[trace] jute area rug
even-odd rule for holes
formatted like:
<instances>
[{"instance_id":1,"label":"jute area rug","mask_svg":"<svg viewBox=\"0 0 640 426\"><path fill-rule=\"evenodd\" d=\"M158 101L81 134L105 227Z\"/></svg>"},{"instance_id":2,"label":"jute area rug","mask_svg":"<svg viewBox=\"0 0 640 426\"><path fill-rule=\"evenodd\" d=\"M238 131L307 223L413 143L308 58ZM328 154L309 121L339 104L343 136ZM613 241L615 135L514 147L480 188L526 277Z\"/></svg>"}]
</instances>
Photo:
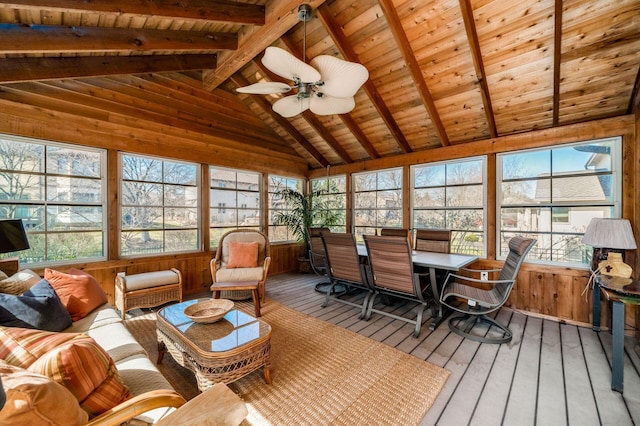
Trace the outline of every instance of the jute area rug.
<instances>
[{"instance_id":1,"label":"jute area rug","mask_svg":"<svg viewBox=\"0 0 640 426\"><path fill-rule=\"evenodd\" d=\"M262 368L229 385L247 404L249 414L242 425L417 425L432 405L449 375L448 371L381 343L335 325L317 319L268 299L262 310L262 319L272 326L272 362L271 369L272 385L266 385ZM192 372L175 363L167 353L158 367L175 389L189 400L198 394L195 378ZM127 320L125 324L155 362L157 355L155 313L151 312ZM250 302L236 302L236 307L252 315L253 307Z\"/></svg>"}]
</instances>

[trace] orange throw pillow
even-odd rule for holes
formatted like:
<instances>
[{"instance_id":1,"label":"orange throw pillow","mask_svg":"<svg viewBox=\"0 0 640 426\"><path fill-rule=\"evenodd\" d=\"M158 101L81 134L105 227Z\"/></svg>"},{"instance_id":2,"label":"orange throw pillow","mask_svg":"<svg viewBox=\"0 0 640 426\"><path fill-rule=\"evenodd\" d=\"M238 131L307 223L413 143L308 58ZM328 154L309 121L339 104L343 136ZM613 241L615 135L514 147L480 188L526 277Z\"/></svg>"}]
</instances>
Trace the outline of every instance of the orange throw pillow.
<instances>
[{"instance_id":1,"label":"orange throw pillow","mask_svg":"<svg viewBox=\"0 0 640 426\"><path fill-rule=\"evenodd\" d=\"M226 267L229 268L243 268L258 267L258 250L259 246L258 242L247 242L229 241L229 260Z\"/></svg>"},{"instance_id":2,"label":"orange throw pillow","mask_svg":"<svg viewBox=\"0 0 640 426\"><path fill-rule=\"evenodd\" d=\"M45 279L49 282L56 292L61 301L71 316L72 321L76 321L84 317L93 310L99 306L107 302L107 297L96 279L88 273L74 268L70 269L69 274L46 268L45 271Z\"/></svg>"}]
</instances>

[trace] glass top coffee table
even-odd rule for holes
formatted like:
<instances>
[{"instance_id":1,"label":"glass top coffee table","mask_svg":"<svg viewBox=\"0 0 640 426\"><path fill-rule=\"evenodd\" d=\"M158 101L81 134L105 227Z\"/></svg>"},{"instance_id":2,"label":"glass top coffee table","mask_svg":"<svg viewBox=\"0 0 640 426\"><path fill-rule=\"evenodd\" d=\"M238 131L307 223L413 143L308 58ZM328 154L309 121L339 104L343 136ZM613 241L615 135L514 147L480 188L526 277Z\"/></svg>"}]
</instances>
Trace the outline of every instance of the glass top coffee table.
<instances>
[{"instance_id":1,"label":"glass top coffee table","mask_svg":"<svg viewBox=\"0 0 640 426\"><path fill-rule=\"evenodd\" d=\"M184 308L201 300L191 300L161 308L157 314L158 364L162 361L163 355L167 352L181 365L192 370L195 374L199 390L202 392L218 382L230 383L262 367L266 383L271 384L270 371L270 348L271 326L263 321L236 309L232 309L220 320L210 324L194 322L184 315Z\"/></svg>"}]
</instances>

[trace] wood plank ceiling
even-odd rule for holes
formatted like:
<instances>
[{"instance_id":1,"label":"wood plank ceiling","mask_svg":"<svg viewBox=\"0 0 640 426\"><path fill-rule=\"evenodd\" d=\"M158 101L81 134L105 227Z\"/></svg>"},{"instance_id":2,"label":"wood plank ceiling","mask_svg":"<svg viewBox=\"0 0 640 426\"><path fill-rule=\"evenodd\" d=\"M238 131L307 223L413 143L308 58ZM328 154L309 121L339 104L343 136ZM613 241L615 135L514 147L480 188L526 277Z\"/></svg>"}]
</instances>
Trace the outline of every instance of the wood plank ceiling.
<instances>
[{"instance_id":1,"label":"wood plank ceiling","mask_svg":"<svg viewBox=\"0 0 640 426\"><path fill-rule=\"evenodd\" d=\"M306 163L310 169L359 161L632 113L640 104L640 1L636 0L412 0L309 0L314 15L306 27L306 59L325 54L364 64L371 76L356 95L356 109L345 115L318 116L309 112L287 119L273 112L270 105L282 95L249 95L236 93L235 88L259 81L284 81L267 70L259 60L266 46L279 46L302 58L304 28L296 13L301 0L208 1L138 0L23 0L0 4L0 109L23 104L89 119L136 125L151 132L161 126L192 135L208 144L266 153Z\"/></svg>"}]
</instances>

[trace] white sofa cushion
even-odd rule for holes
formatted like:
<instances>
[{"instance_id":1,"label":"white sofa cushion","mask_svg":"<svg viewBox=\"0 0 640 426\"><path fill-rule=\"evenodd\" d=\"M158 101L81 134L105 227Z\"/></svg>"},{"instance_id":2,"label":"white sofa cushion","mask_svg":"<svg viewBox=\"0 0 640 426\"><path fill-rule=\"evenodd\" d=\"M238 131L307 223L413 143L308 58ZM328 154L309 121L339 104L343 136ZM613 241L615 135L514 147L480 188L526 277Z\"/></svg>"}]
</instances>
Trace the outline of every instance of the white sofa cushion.
<instances>
[{"instance_id":1,"label":"white sofa cushion","mask_svg":"<svg viewBox=\"0 0 640 426\"><path fill-rule=\"evenodd\" d=\"M149 356L145 350L132 335L123 323L113 323L100 327L94 328L87 330L86 334L93 338L103 349L105 349L116 363L121 360L134 355L140 355Z\"/></svg>"},{"instance_id":2,"label":"white sofa cushion","mask_svg":"<svg viewBox=\"0 0 640 426\"><path fill-rule=\"evenodd\" d=\"M122 319L109 303L106 303L90 312L88 315L81 319L72 323L70 327L64 330L64 332L76 333L81 332L85 332L92 329L114 323L121 323Z\"/></svg>"},{"instance_id":3,"label":"white sofa cushion","mask_svg":"<svg viewBox=\"0 0 640 426\"><path fill-rule=\"evenodd\" d=\"M131 291L165 285L180 283L180 278L178 274L171 270L164 270L162 271L148 272L144 273L129 275L120 278L126 283L126 291Z\"/></svg>"},{"instance_id":4,"label":"white sofa cushion","mask_svg":"<svg viewBox=\"0 0 640 426\"><path fill-rule=\"evenodd\" d=\"M263 277L264 269L263 267L258 267L256 268L234 268L230 269L224 268L219 269L216 273L216 282L226 282L249 281L261 281Z\"/></svg>"}]
</instances>

